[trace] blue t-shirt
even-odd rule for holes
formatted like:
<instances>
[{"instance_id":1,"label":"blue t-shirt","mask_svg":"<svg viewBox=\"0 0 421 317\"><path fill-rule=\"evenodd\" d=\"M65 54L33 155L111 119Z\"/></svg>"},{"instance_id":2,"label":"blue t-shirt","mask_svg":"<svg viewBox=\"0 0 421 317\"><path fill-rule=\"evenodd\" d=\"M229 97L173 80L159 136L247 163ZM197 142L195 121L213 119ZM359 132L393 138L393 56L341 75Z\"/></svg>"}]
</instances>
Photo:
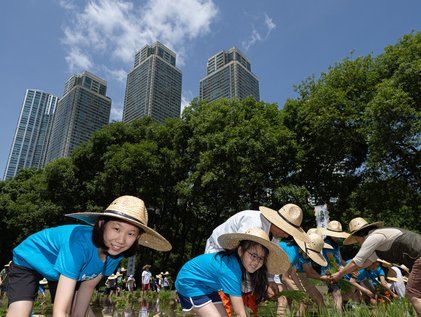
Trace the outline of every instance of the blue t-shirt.
<instances>
[{"instance_id":1,"label":"blue t-shirt","mask_svg":"<svg viewBox=\"0 0 421 317\"><path fill-rule=\"evenodd\" d=\"M327 266L322 266L321 269L321 275L326 275L326 271L329 270L331 273L335 271L335 269L331 264L330 266L330 261L333 261L337 266L341 267L342 265L342 258L341 256L339 244L338 244L334 241L328 237L325 240L326 243L331 245L334 249L323 249L323 254L325 258L326 258L328 263Z\"/></svg>"},{"instance_id":2,"label":"blue t-shirt","mask_svg":"<svg viewBox=\"0 0 421 317\"><path fill-rule=\"evenodd\" d=\"M360 270L359 269L358 278L358 282L363 282L361 281L366 280L370 281L374 286L380 285L379 284L378 278L381 276L385 276L385 274L383 270L379 264L376 269L370 270L365 268Z\"/></svg>"},{"instance_id":3,"label":"blue t-shirt","mask_svg":"<svg viewBox=\"0 0 421 317\"><path fill-rule=\"evenodd\" d=\"M177 276L175 284L176 289L182 296L189 297L200 296L223 290L223 292L232 296L241 296L242 272L238 259L235 255L223 256L218 253L210 253L197 256L183 265Z\"/></svg>"},{"instance_id":4,"label":"blue t-shirt","mask_svg":"<svg viewBox=\"0 0 421 317\"><path fill-rule=\"evenodd\" d=\"M295 242L291 241L281 241L279 244L281 248L285 251L288 256L289 260L291 264L297 271L298 272L304 272L303 268L303 264L310 264L311 266L311 261L309 258L305 258L301 252L299 247Z\"/></svg>"},{"instance_id":5,"label":"blue t-shirt","mask_svg":"<svg viewBox=\"0 0 421 317\"><path fill-rule=\"evenodd\" d=\"M105 263L101 260L98 253L98 248L92 243L92 235L93 227L86 225L64 225L62 226L45 229L30 236L26 239L13 250L13 262L17 265L35 270L48 280L53 281L58 281L60 274L78 281L82 281L92 279L101 274L105 276L111 275L115 270L123 257L113 258L108 255Z\"/></svg>"}]
</instances>

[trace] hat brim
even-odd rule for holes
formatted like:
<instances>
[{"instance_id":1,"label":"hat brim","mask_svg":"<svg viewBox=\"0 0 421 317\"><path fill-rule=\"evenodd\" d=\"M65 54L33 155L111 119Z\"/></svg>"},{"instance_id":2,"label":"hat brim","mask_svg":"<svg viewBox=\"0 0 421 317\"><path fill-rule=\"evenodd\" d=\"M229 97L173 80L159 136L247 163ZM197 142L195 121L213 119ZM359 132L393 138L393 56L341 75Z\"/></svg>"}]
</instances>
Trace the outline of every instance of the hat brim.
<instances>
[{"instance_id":1,"label":"hat brim","mask_svg":"<svg viewBox=\"0 0 421 317\"><path fill-rule=\"evenodd\" d=\"M116 279L117 279L117 276L115 275L110 275L107 279L111 280Z\"/></svg>"},{"instance_id":2,"label":"hat brim","mask_svg":"<svg viewBox=\"0 0 421 317\"><path fill-rule=\"evenodd\" d=\"M378 262L383 266L388 267L392 267L393 265L393 264L389 262L379 258L375 261Z\"/></svg>"},{"instance_id":3,"label":"hat brim","mask_svg":"<svg viewBox=\"0 0 421 317\"><path fill-rule=\"evenodd\" d=\"M142 270L146 270L144 269L149 268L152 266L150 265L144 265L142 268Z\"/></svg>"},{"instance_id":4,"label":"hat brim","mask_svg":"<svg viewBox=\"0 0 421 317\"><path fill-rule=\"evenodd\" d=\"M349 237L350 234L346 232L342 231L340 232L331 230L327 228L323 228L322 227L318 228L323 235L332 237L341 238L345 239Z\"/></svg>"},{"instance_id":5,"label":"hat brim","mask_svg":"<svg viewBox=\"0 0 421 317\"><path fill-rule=\"evenodd\" d=\"M140 222L124 217L124 215L120 215L113 213L107 213L106 211L101 213L91 212L85 212L66 214L65 216L77 219L89 224L94 225L96 221L99 217L110 217L123 220L124 221L134 225L144 230L139 239L138 240L139 245L140 245L159 251L170 251L172 248L171 244L162 236L157 232Z\"/></svg>"},{"instance_id":6,"label":"hat brim","mask_svg":"<svg viewBox=\"0 0 421 317\"><path fill-rule=\"evenodd\" d=\"M274 225L287 233L293 237L308 242L310 242L309 238L305 231L300 227L296 227L290 224L283 219L279 216L278 211L272 209L264 206L259 206L259 209L262 214L268 221Z\"/></svg>"},{"instance_id":7,"label":"hat brim","mask_svg":"<svg viewBox=\"0 0 421 317\"><path fill-rule=\"evenodd\" d=\"M278 245L263 238L254 235L243 233L228 233L222 235L218 237L218 244L225 249L231 250L235 248L239 245L240 241L246 240L255 242L260 244L270 251L267 258L266 265L268 273L273 274L284 274L289 269L290 265L289 260L287 255Z\"/></svg>"},{"instance_id":8,"label":"hat brim","mask_svg":"<svg viewBox=\"0 0 421 317\"><path fill-rule=\"evenodd\" d=\"M394 277L390 277L386 276L386 280L387 279L394 282L399 282L398 278ZM408 282L408 278L404 276L402 278L403 282L407 283Z\"/></svg>"},{"instance_id":9,"label":"hat brim","mask_svg":"<svg viewBox=\"0 0 421 317\"><path fill-rule=\"evenodd\" d=\"M316 263L322 266L326 266L327 264L327 262L325 258L322 253L322 251L319 253L315 251L307 249L306 246L306 242L303 241L298 239L294 239L301 250L305 253Z\"/></svg>"},{"instance_id":10,"label":"hat brim","mask_svg":"<svg viewBox=\"0 0 421 317\"><path fill-rule=\"evenodd\" d=\"M39 283L40 285L44 285L48 284L48 281L44 280L40 280Z\"/></svg>"},{"instance_id":11,"label":"hat brim","mask_svg":"<svg viewBox=\"0 0 421 317\"><path fill-rule=\"evenodd\" d=\"M384 223L383 221L379 221L377 222L376 222L364 225L360 228L351 233L343 242L344 245L349 245L354 244L358 242L355 237L355 234L359 232L364 229L371 227L379 228L383 227Z\"/></svg>"}]
</instances>

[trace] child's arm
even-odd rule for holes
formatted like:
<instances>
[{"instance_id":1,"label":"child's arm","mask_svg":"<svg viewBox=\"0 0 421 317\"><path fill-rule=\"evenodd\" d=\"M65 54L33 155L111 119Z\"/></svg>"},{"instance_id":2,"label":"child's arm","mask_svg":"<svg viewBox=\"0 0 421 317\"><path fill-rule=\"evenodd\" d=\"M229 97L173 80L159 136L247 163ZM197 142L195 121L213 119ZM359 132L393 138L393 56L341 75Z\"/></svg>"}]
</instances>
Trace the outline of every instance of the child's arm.
<instances>
[{"instance_id":1,"label":"child's arm","mask_svg":"<svg viewBox=\"0 0 421 317\"><path fill-rule=\"evenodd\" d=\"M74 280L63 275L60 275L58 282L55 299L53 307L53 317L66 317L68 312L71 308L72 301L75 288L76 284L76 280Z\"/></svg>"},{"instance_id":2,"label":"child's arm","mask_svg":"<svg viewBox=\"0 0 421 317\"><path fill-rule=\"evenodd\" d=\"M304 263L302 266L307 276L307 277L311 278L316 279L327 282L329 281L329 277L324 275L322 276L314 270L314 268L309 264Z\"/></svg>"},{"instance_id":3,"label":"child's arm","mask_svg":"<svg viewBox=\"0 0 421 317\"><path fill-rule=\"evenodd\" d=\"M230 298L232 305L233 309L235 313L238 317L244 317L248 316L246 314L243 300L241 296L231 296L230 294Z\"/></svg>"},{"instance_id":4,"label":"child's arm","mask_svg":"<svg viewBox=\"0 0 421 317\"><path fill-rule=\"evenodd\" d=\"M72 313L72 317L83 317L86 313L94 290L96 286L101 280L103 276L99 275L93 279L82 282L75 298Z\"/></svg>"}]
</instances>

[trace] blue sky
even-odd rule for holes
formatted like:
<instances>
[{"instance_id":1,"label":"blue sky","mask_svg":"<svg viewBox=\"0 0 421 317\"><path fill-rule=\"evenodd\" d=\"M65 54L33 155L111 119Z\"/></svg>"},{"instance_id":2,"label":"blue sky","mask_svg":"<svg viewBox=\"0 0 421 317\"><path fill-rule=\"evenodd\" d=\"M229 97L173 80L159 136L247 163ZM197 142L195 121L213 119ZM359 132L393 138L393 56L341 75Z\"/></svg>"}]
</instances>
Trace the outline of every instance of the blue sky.
<instances>
[{"instance_id":1,"label":"blue sky","mask_svg":"<svg viewBox=\"0 0 421 317\"><path fill-rule=\"evenodd\" d=\"M65 82L71 74L88 70L106 80L108 84L107 94L112 100L111 120L121 120L123 105L126 75L132 67L135 52L144 45L159 40L177 53L177 65L183 72L183 106L198 94L199 80L204 77L207 58L221 50L235 46L242 50L251 62L252 71L260 79L260 94L263 101L277 103L281 108L286 99L296 96L293 86L312 74L318 76L330 66L353 53L353 56L382 53L384 46L396 43L403 34L421 30L421 0L390 1L386 0L297 0L293 1L277 0L155 0L99 0L83 1L61 0L7 0L2 2L0 13L0 174L3 174L25 91L30 88L43 90L58 96L62 95Z\"/></svg>"}]
</instances>

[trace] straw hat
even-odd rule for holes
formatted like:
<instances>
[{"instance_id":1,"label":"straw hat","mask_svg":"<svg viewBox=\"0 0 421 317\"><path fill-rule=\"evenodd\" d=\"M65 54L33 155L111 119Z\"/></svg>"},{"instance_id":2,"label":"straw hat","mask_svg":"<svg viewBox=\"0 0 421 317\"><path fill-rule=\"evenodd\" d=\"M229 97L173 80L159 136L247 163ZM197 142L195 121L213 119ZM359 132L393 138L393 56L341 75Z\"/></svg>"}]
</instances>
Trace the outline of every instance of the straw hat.
<instances>
[{"instance_id":1,"label":"straw hat","mask_svg":"<svg viewBox=\"0 0 421 317\"><path fill-rule=\"evenodd\" d=\"M170 274L167 270L164 274L164 276L166 276L170 275Z\"/></svg>"},{"instance_id":2,"label":"straw hat","mask_svg":"<svg viewBox=\"0 0 421 317\"><path fill-rule=\"evenodd\" d=\"M349 224L349 229L350 235L344 240L343 244L346 245L357 243L357 241L355 238L355 233L356 233L366 228L374 228L372 229L383 227L384 223L381 221L376 222L372 223L368 223L365 219L360 217L356 217L351 220Z\"/></svg>"},{"instance_id":3,"label":"straw hat","mask_svg":"<svg viewBox=\"0 0 421 317\"><path fill-rule=\"evenodd\" d=\"M325 258L322 253L323 248L324 246L324 242L322 238L319 234L315 233L311 233L309 236L310 242L307 243L303 241L296 239L295 240L300 248L310 257L313 261L322 266L326 266L327 262Z\"/></svg>"},{"instance_id":4,"label":"straw hat","mask_svg":"<svg viewBox=\"0 0 421 317\"><path fill-rule=\"evenodd\" d=\"M9 261L8 263L3 266L6 267L10 267L10 266L12 262L13 261Z\"/></svg>"},{"instance_id":5,"label":"straw hat","mask_svg":"<svg viewBox=\"0 0 421 317\"><path fill-rule=\"evenodd\" d=\"M46 278L43 278L43 279L39 281L40 286L41 285L45 285L49 283L48 282Z\"/></svg>"},{"instance_id":6,"label":"straw hat","mask_svg":"<svg viewBox=\"0 0 421 317\"><path fill-rule=\"evenodd\" d=\"M172 246L165 238L155 231L148 227L148 213L143 200L133 196L120 196L111 203L104 212L83 212L68 214L66 216L81 220L89 224L93 225L99 217L107 216L123 220L136 226L144 230L139 239L139 244L159 251L167 251L171 250Z\"/></svg>"},{"instance_id":7,"label":"straw hat","mask_svg":"<svg viewBox=\"0 0 421 317\"><path fill-rule=\"evenodd\" d=\"M126 269L123 267L121 267L120 270L120 272L126 272Z\"/></svg>"},{"instance_id":8,"label":"straw hat","mask_svg":"<svg viewBox=\"0 0 421 317\"><path fill-rule=\"evenodd\" d=\"M150 264L147 264L143 266L142 269L143 270L149 269L151 266Z\"/></svg>"},{"instance_id":9,"label":"straw hat","mask_svg":"<svg viewBox=\"0 0 421 317\"><path fill-rule=\"evenodd\" d=\"M398 282L399 282L396 271L391 268L390 268L387 273L386 278L391 281ZM402 276L402 278L403 282L407 283L408 282L408 278L406 276Z\"/></svg>"},{"instance_id":10,"label":"straw hat","mask_svg":"<svg viewBox=\"0 0 421 317\"><path fill-rule=\"evenodd\" d=\"M269 253L267 258L266 265L267 269L270 274L283 274L289 269L290 265L287 254L276 244L270 241L268 235L265 231L260 228L250 228L244 233L229 233L223 234L218 237L218 242L224 249L228 249L230 250L235 248L239 245L240 241L245 240L256 242L260 244L269 250Z\"/></svg>"},{"instance_id":11,"label":"straw hat","mask_svg":"<svg viewBox=\"0 0 421 317\"><path fill-rule=\"evenodd\" d=\"M303 217L303 213L301 208L294 204L286 204L278 211L262 206L258 207L263 216L271 223L287 233L292 236L304 241L310 241L304 230L300 227L302 222Z\"/></svg>"},{"instance_id":12,"label":"straw hat","mask_svg":"<svg viewBox=\"0 0 421 317\"><path fill-rule=\"evenodd\" d=\"M409 274L410 272L409 268L403 264L399 265L401 266L397 266L405 272L402 273L406 274Z\"/></svg>"},{"instance_id":13,"label":"straw hat","mask_svg":"<svg viewBox=\"0 0 421 317\"><path fill-rule=\"evenodd\" d=\"M343 231L341 223L338 221L333 220L328 223L327 228L320 228L322 234L328 236L332 237L343 238L345 239L349 237L349 234Z\"/></svg>"},{"instance_id":14,"label":"straw hat","mask_svg":"<svg viewBox=\"0 0 421 317\"><path fill-rule=\"evenodd\" d=\"M114 274L112 274L107 278L110 280L116 279L118 276Z\"/></svg>"},{"instance_id":15,"label":"straw hat","mask_svg":"<svg viewBox=\"0 0 421 317\"><path fill-rule=\"evenodd\" d=\"M375 261L378 262L382 265L382 266L387 267L389 268L393 266L392 263L389 262L379 258Z\"/></svg>"},{"instance_id":16,"label":"straw hat","mask_svg":"<svg viewBox=\"0 0 421 317\"><path fill-rule=\"evenodd\" d=\"M320 229L322 228L311 228L307 231L307 235L314 234L312 233L319 234L322 238L323 240L322 234ZM333 248L330 244L324 243L323 248L326 249L333 249ZM297 238L296 242L298 240Z\"/></svg>"},{"instance_id":17,"label":"straw hat","mask_svg":"<svg viewBox=\"0 0 421 317\"><path fill-rule=\"evenodd\" d=\"M158 274L157 276L156 274L156 278L161 279L162 278L162 274Z\"/></svg>"}]
</instances>

